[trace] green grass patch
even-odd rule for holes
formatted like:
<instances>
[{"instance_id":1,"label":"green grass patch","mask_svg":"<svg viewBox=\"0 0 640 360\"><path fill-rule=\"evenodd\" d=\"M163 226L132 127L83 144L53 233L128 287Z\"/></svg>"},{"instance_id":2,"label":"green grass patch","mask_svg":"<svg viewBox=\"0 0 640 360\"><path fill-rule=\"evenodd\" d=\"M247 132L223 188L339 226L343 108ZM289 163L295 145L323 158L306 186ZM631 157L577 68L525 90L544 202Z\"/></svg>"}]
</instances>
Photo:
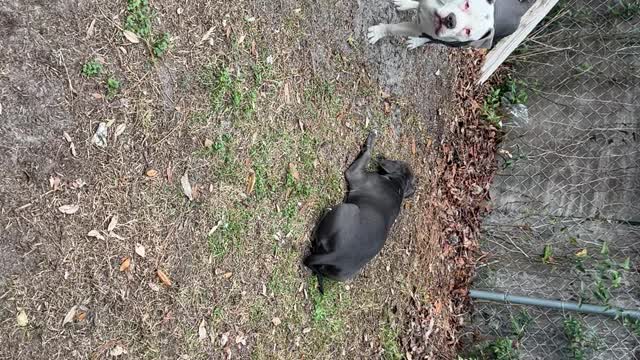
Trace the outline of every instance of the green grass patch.
<instances>
[{"instance_id":1,"label":"green grass patch","mask_svg":"<svg viewBox=\"0 0 640 360\"><path fill-rule=\"evenodd\" d=\"M208 243L211 254L215 258L221 258L225 256L233 250L241 246L248 229L248 227L253 217L251 211L247 209L237 207L229 210L223 215L222 223L216 231L208 237Z\"/></svg>"},{"instance_id":2,"label":"green grass patch","mask_svg":"<svg viewBox=\"0 0 640 360\"><path fill-rule=\"evenodd\" d=\"M383 357L386 360L399 360L404 359L401 347L399 343L399 334L397 330L393 328L391 324L387 322L383 326L380 333L380 338L381 344L384 350Z\"/></svg>"},{"instance_id":3,"label":"green grass patch","mask_svg":"<svg viewBox=\"0 0 640 360\"><path fill-rule=\"evenodd\" d=\"M200 82L208 92L211 111L218 114L223 113L229 113L235 116L237 120L250 118L256 111L259 98L260 90L265 82L272 76L272 68L262 60L250 65L233 67L227 62L220 62L206 66L202 72L200 78Z\"/></svg>"}]
</instances>

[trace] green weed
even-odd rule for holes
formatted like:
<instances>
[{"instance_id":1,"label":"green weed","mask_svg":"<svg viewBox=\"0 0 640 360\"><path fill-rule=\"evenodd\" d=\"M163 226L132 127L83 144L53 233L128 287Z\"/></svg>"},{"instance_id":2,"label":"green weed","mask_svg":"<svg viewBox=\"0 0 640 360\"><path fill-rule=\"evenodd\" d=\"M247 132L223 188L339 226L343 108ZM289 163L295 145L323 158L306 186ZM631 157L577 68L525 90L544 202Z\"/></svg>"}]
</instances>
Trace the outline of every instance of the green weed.
<instances>
[{"instance_id":1,"label":"green weed","mask_svg":"<svg viewBox=\"0 0 640 360\"><path fill-rule=\"evenodd\" d=\"M169 49L170 41L170 37L169 33L165 32L166 33L163 33L161 37L154 42L152 46L152 50L155 57L159 58L163 56L167 51Z\"/></svg>"},{"instance_id":2,"label":"green weed","mask_svg":"<svg viewBox=\"0 0 640 360\"><path fill-rule=\"evenodd\" d=\"M625 318L623 320L624 327L625 325L635 336L640 337L640 320L637 319Z\"/></svg>"},{"instance_id":3,"label":"green weed","mask_svg":"<svg viewBox=\"0 0 640 360\"><path fill-rule=\"evenodd\" d=\"M629 21L636 17L640 14L640 1L637 0L633 1L620 0L616 6L609 9L610 12L613 16L618 17L626 21Z\"/></svg>"},{"instance_id":4,"label":"green weed","mask_svg":"<svg viewBox=\"0 0 640 360\"><path fill-rule=\"evenodd\" d=\"M95 60L91 60L89 61L83 65L82 70L82 74L86 77L94 77L100 75L103 69L102 64L101 64Z\"/></svg>"},{"instance_id":5,"label":"green weed","mask_svg":"<svg viewBox=\"0 0 640 360\"><path fill-rule=\"evenodd\" d=\"M542 256L542 262L545 264L549 264L553 262L553 250L551 245L547 244L548 245L545 245Z\"/></svg>"},{"instance_id":6,"label":"green weed","mask_svg":"<svg viewBox=\"0 0 640 360\"><path fill-rule=\"evenodd\" d=\"M513 78L509 78L501 86L493 88L485 99L481 109L482 116L490 123L498 128L502 127L502 121L505 115L502 110L502 103L505 99L509 104L516 105L525 105L528 100L528 94L523 88L524 83L511 79Z\"/></svg>"},{"instance_id":7,"label":"green weed","mask_svg":"<svg viewBox=\"0 0 640 360\"><path fill-rule=\"evenodd\" d=\"M514 335L518 337L518 338L522 338L525 332L527 327L532 323L533 319L526 310L522 310L517 316L511 318L512 332L513 330Z\"/></svg>"},{"instance_id":8,"label":"green weed","mask_svg":"<svg viewBox=\"0 0 640 360\"><path fill-rule=\"evenodd\" d=\"M582 322L570 316L563 322L565 336L566 336L569 342L569 350L571 358L575 360L585 360L589 351L595 348L596 343L593 334L586 331Z\"/></svg>"},{"instance_id":9,"label":"green weed","mask_svg":"<svg viewBox=\"0 0 640 360\"><path fill-rule=\"evenodd\" d=\"M576 269L580 272L589 275L593 281L589 287L594 298L603 304L608 305L612 297L612 291L621 287L623 282L625 272L631 269L630 258L626 258L623 262L619 262L611 258L608 245L605 241L602 246L599 254L593 257L589 257L587 251L583 250L579 252L580 256L576 255ZM595 266L588 269L589 260L595 262Z\"/></svg>"},{"instance_id":10,"label":"green weed","mask_svg":"<svg viewBox=\"0 0 640 360\"><path fill-rule=\"evenodd\" d=\"M139 36L146 39L151 35L151 12L148 0L128 0L127 11L128 13L125 19L124 28L135 33Z\"/></svg>"},{"instance_id":11,"label":"green weed","mask_svg":"<svg viewBox=\"0 0 640 360\"><path fill-rule=\"evenodd\" d=\"M120 89L121 85L119 81L113 77L109 77L107 80L106 84L107 90L107 96L108 98L112 98L117 94Z\"/></svg>"},{"instance_id":12,"label":"green weed","mask_svg":"<svg viewBox=\"0 0 640 360\"><path fill-rule=\"evenodd\" d=\"M493 343L488 346L489 353L492 359L499 360L516 360L520 358L519 354L514 345L513 340L506 338L497 338Z\"/></svg>"}]
</instances>

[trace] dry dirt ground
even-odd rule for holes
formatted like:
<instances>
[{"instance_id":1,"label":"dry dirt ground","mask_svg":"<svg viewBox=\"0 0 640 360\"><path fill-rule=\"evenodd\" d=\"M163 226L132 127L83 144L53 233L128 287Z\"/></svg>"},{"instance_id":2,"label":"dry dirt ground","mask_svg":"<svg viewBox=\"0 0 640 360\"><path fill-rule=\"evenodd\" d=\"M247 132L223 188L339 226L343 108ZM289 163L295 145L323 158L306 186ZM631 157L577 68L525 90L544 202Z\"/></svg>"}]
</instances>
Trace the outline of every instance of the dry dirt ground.
<instances>
[{"instance_id":1,"label":"dry dirt ground","mask_svg":"<svg viewBox=\"0 0 640 360\"><path fill-rule=\"evenodd\" d=\"M455 358L457 329L463 319L466 283L471 266L468 255L475 250L474 237L493 166L494 133L459 109L477 109L469 75L477 64L476 53L433 46L409 53L398 38L371 47L364 41L366 27L381 21L400 20L388 1L153 1L147 10L144 1L1 0L0 9L0 359L166 358L294 359ZM370 128L379 129L378 152L411 162L419 181L417 195L408 202L383 252L352 283L329 283L324 298L317 293L315 281L301 264L313 225L326 207L341 200L344 189L342 172L357 153ZM95 146L91 139L101 121L109 125L106 147ZM122 36L125 28L139 33L138 44ZM192 189L192 200L186 197L182 185L185 174ZM168 33L168 49L156 41Z\"/></svg>"}]
</instances>

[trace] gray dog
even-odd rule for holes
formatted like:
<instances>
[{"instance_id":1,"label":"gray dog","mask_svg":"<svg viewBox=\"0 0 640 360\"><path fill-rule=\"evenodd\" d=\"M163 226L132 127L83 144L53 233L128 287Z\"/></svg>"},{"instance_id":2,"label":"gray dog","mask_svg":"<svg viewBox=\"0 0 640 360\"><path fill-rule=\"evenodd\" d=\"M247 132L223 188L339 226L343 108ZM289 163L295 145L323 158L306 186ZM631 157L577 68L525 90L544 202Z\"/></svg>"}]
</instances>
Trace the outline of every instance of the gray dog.
<instances>
[{"instance_id":1,"label":"gray dog","mask_svg":"<svg viewBox=\"0 0 640 360\"><path fill-rule=\"evenodd\" d=\"M403 199L414 194L414 177L407 164L403 162L383 159L379 161L377 172L369 172L365 169L370 161L376 133L371 132L359 155L345 173L349 189L345 201L326 214L316 228L312 252L303 262L318 277L319 289L323 294L323 277L341 281L349 279L358 273L364 265L377 255L382 248L400 210Z\"/></svg>"}]
</instances>

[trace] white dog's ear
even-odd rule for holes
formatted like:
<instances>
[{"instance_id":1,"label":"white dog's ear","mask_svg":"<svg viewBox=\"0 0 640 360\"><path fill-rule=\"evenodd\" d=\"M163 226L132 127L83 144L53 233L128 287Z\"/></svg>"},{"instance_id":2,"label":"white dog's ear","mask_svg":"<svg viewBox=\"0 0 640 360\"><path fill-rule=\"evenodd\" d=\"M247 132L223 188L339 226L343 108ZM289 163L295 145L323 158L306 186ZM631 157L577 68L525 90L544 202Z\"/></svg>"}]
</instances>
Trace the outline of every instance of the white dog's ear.
<instances>
[{"instance_id":1,"label":"white dog's ear","mask_svg":"<svg viewBox=\"0 0 640 360\"><path fill-rule=\"evenodd\" d=\"M493 28L487 32L483 37L477 40L470 43L469 45L476 48L484 48L489 49L493 46L494 34L495 32Z\"/></svg>"}]
</instances>

